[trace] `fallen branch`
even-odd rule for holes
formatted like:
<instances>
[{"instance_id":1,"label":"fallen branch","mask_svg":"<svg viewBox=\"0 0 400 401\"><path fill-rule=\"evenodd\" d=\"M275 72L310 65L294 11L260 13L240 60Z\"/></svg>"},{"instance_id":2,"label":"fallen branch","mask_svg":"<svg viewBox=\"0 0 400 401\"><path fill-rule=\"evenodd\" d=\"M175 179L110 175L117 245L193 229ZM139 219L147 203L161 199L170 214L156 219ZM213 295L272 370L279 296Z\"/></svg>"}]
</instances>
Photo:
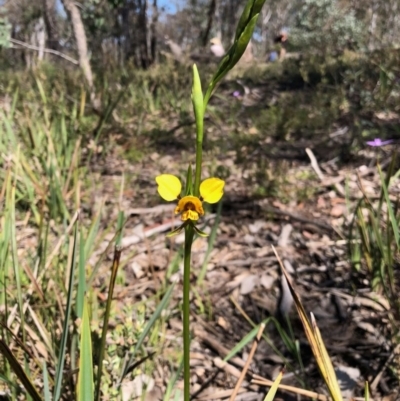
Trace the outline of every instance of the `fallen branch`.
<instances>
[{"instance_id":1,"label":"fallen branch","mask_svg":"<svg viewBox=\"0 0 400 401\"><path fill-rule=\"evenodd\" d=\"M25 42L20 41L16 39L10 38L10 42L14 45L18 45L30 50L37 51L41 51L55 55L65 59L70 62L76 65L80 65L78 61L60 52L52 49L42 48L41 48L37 46L31 45ZM11 46L15 49L20 49L17 47Z\"/></svg>"}]
</instances>

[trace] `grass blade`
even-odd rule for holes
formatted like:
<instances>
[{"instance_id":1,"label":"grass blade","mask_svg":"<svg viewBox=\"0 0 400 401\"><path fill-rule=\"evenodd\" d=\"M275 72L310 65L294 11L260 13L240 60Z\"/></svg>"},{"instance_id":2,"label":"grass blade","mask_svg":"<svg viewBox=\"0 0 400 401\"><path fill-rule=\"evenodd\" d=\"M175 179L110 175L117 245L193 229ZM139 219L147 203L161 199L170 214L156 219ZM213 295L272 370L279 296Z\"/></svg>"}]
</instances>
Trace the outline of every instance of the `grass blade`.
<instances>
[{"instance_id":1,"label":"grass blade","mask_svg":"<svg viewBox=\"0 0 400 401\"><path fill-rule=\"evenodd\" d=\"M177 371L175 373L170 379L167 386L165 394L163 398L164 401L169 401L171 400L172 392L175 387L175 385L182 372L183 368L183 357L182 357ZM177 389L176 392L178 393Z\"/></svg>"},{"instance_id":2,"label":"grass blade","mask_svg":"<svg viewBox=\"0 0 400 401\"><path fill-rule=\"evenodd\" d=\"M226 362L234 356L239 352L248 344L252 341L257 334L259 330L261 324L266 324L269 319L266 319L260 324L254 327L248 334L244 336L240 342L235 345L229 353L228 353L224 359L224 362Z\"/></svg>"},{"instance_id":3,"label":"grass blade","mask_svg":"<svg viewBox=\"0 0 400 401\"><path fill-rule=\"evenodd\" d=\"M267 394L264 400L265 401L273 401L277 391L279 387L279 385L283 376L283 370L281 370Z\"/></svg>"},{"instance_id":4,"label":"grass blade","mask_svg":"<svg viewBox=\"0 0 400 401\"><path fill-rule=\"evenodd\" d=\"M19 379L24 386L28 394L32 397L33 401L43 401L41 397L36 389L26 374L24 369L19 363L5 342L0 338L0 351L9 363L12 369Z\"/></svg>"},{"instance_id":5,"label":"grass blade","mask_svg":"<svg viewBox=\"0 0 400 401\"><path fill-rule=\"evenodd\" d=\"M81 326L80 352L79 371L78 379L77 398L78 401L93 401L94 399L93 365L92 354L92 348L89 313L88 310L87 300L85 297L83 308L83 314Z\"/></svg>"},{"instance_id":6,"label":"grass blade","mask_svg":"<svg viewBox=\"0 0 400 401\"><path fill-rule=\"evenodd\" d=\"M79 245L79 251L78 274L78 279L76 299L76 314L78 318L82 318L84 300L86 289L86 275L85 273L86 261L84 249L85 249L85 241L83 237L83 233L81 229L79 240L80 238Z\"/></svg>"},{"instance_id":7,"label":"grass blade","mask_svg":"<svg viewBox=\"0 0 400 401\"><path fill-rule=\"evenodd\" d=\"M340 389L333 366L326 349L313 315L311 315L311 323L297 293L294 289L289 276L280 259L274 247L273 248L274 252L279 262L282 271L286 279L298 313L303 325L306 336L322 376L327 386L333 401L342 401L342 397Z\"/></svg>"},{"instance_id":8,"label":"grass blade","mask_svg":"<svg viewBox=\"0 0 400 401\"><path fill-rule=\"evenodd\" d=\"M78 223L75 227L74 234L73 255L71 259L70 273L66 307L65 315L65 319L63 323L63 329L60 346L60 350L58 360L56 372L54 394L54 400L57 401L59 400L61 393L61 389L66 352L67 341L69 329L69 325L72 306L72 299L74 283L74 276L76 261L77 236L78 228Z\"/></svg>"},{"instance_id":9,"label":"grass blade","mask_svg":"<svg viewBox=\"0 0 400 401\"><path fill-rule=\"evenodd\" d=\"M44 397L44 401L52 401L52 398L50 390L48 373L47 368L46 362L44 360L43 367L43 387Z\"/></svg>"},{"instance_id":10,"label":"grass blade","mask_svg":"<svg viewBox=\"0 0 400 401\"><path fill-rule=\"evenodd\" d=\"M364 394L365 401L369 401L370 400L369 389L369 385L367 381L365 384L365 396Z\"/></svg>"},{"instance_id":11,"label":"grass blade","mask_svg":"<svg viewBox=\"0 0 400 401\"><path fill-rule=\"evenodd\" d=\"M389 216L393 231L397 248L398 250L400 247L400 239L398 223L395 215L391 201L389 197L388 188L385 182L380 166L378 164L378 170L380 177L382 185L382 189L383 189L388 211Z\"/></svg>"}]
</instances>

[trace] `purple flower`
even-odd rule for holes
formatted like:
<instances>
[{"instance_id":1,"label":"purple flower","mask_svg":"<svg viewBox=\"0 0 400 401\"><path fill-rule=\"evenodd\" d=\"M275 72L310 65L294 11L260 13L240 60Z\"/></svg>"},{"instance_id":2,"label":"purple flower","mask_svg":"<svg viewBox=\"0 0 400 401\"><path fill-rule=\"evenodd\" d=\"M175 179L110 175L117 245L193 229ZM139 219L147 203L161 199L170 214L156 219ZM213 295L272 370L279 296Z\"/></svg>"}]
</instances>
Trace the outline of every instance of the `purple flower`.
<instances>
[{"instance_id":1,"label":"purple flower","mask_svg":"<svg viewBox=\"0 0 400 401\"><path fill-rule=\"evenodd\" d=\"M232 96L236 98L240 97L240 91L236 90L238 91L234 91L232 94Z\"/></svg>"},{"instance_id":2,"label":"purple flower","mask_svg":"<svg viewBox=\"0 0 400 401\"><path fill-rule=\"evenodd\" d=\"M378 147L393 143L395 141L391 139L383 141L379 138L376 138L372 141L367 141L366 144L373 147Z\"/></svg>"}]
</instances>

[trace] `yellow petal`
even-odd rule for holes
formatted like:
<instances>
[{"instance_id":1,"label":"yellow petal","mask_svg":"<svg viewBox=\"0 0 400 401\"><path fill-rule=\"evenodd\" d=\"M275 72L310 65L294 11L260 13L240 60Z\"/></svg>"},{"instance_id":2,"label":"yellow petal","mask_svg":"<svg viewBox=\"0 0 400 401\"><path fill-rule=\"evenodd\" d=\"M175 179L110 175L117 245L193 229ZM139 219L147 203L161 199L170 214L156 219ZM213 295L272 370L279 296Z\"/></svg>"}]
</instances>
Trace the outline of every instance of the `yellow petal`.
<instances>
[{"instance_id":1,"label":"yellow petal","mask_svg":"<svg viewBox=\"0 0 400 401\"><path fill-rule=\"evenodd\" d=\"M191 210L189 209L184 211L183 211L181 216L181 220L183 221L190 220L197 221L199 217L199 215L195 210Z\"/></svg>"},{"instance_id":2,"label":"yellow petal","mask_svg":"<svg viewBox=\"0 0 400 401\"><path fill-rule=\"evenodd\" d=\"M158 193L164 200L168 201L172 201L177 199L181 192L182 187L180 181L176 176L169 174L163 174L156 177L156 181L158 185Z\"/></svg>"},{"instance_id":3,"label":"yellow petal","mask_svg":"<svg viewBox=\"0 0 400 401\"><path fill-rule=\"evenodd\" d=\"M216 178L208 178L201 183L200 188L200 194L204 201L211 203L216 203L222 198L223 194L223 190L225 183L223 180Z\"/></svg>"}]
</instances>

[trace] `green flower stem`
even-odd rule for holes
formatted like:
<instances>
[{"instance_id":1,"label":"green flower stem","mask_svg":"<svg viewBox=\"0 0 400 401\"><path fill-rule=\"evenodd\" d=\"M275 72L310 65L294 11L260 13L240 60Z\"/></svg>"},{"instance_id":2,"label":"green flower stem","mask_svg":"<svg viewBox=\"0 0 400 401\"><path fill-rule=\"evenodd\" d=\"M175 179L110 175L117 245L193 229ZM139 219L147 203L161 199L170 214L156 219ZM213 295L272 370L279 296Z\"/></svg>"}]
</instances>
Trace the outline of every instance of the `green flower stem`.
<instances>
[{"instance_id":1,"label":"green flower stem","mask_svg":"<svg viewBox=\"0 0 400 401\"><path fill-rule=\"evenodd\" d=\"M195 196L199 196L200 195L199 190L201 178L202 162L203 141L203 138L201 138L201 141L196 141L196 160L195 179L194 190ZM203 130L203 124L201 124L201 130Z\"/></svg>"},{"instance_id":2,"label":"green flower stem","mask_svg":"<svg viewBox=\"0 0 400 401\"><path fill-rule=\"evenodd\" d=\"M184 401L190 401L190 342L191 338L190 333L190 278L191 256L191 251L194 235L194 229L189 223L185 228L184 264L183 291L183 354L184 386Z\"/></svg>"},{"instance_id":3,"label":"green flower stem","mask_svg":"<svg viewBox=\"0 0 400 401\"><path fill-rule=\"evenodd\" d=\"M194 235L194 227L190 224L185 225L184 267L183 288L183 357L184 383L184 401L190 401L190 342L191 338L190 333L190 280L191 258L191 251ZM194 186L193 190L195 196L199 196L199 190L201 178L202 162L204 115L203 96L200 78L196 65L193 65L193 79L192 96L191 94L196 123L196 165ZM191 188L191 169L189 166L188 175L187 186Z\"/></svg>"},{"instance_id":4,"label":"green flower stem","mask_svg":"<svg viewBox=\"0 0 400 401\"><path fill-rule=\"evenodd\" d=\"M202 162L203 139L204 129L204 115L205 109L203 96L200 77L197 69L196 65L193 65L193 75L192 100L196 123L196 168L195 172L194 193L195 196L199 196L199 190L201 178Z\"/></svg>"}]
</instances>

